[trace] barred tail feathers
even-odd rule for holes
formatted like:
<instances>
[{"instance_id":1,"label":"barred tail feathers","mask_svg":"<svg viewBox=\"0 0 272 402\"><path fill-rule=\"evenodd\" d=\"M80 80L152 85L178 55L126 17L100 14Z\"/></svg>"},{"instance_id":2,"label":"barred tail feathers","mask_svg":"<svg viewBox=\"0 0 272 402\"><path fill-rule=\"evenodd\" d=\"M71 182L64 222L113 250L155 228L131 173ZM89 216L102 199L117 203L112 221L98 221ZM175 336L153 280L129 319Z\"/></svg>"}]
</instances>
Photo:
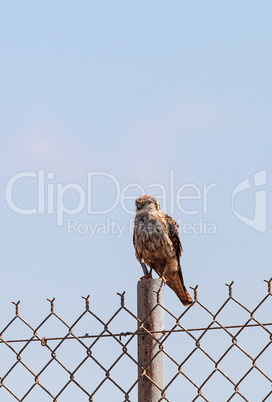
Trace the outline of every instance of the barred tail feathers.
<instances>
[{"instance_id":1,"label":"barred tail feathers","mask_svg":"<svg viewBox=\"0 0 272 402\"><path fill-rule=\"evenodd\" d=\"M189 306L193 301L184 284L181 272L181 270L179 270L175 276L169 280L167 280L166 284L175 292L179 299L183 304L185 306Z\"/></svg>"}]
</instances>

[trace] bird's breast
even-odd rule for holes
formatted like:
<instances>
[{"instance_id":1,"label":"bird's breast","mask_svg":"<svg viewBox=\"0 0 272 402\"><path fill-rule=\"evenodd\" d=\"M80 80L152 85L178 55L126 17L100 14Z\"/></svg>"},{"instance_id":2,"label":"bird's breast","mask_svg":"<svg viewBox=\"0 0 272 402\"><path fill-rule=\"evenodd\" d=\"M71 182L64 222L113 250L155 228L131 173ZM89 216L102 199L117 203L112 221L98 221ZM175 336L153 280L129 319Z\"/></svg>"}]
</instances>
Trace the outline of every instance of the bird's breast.
<instances>
[{"instance_id":1,"label":"bird's breast","mask_svg":"<svg viewBox=\"0 0 272 402\"><path fill-rule=\"evenodd\" d=\"M139 220L137 227L137 232L141 240L148 241L162 241L166 240L165 238L166 228L164 224L160 220L156 219L145 219L143 218Z\"/></svg>"},{"instance_id":2,"label":"bird's breast","mask_svg":"<svg viewBox=\"0 0 272 402\"><path fill-rule=\"evenodd\" d=\"M169 258L173 258L174 254L173 244L169 238L166 223L163 219L154 218L150 217L142 217L135 220L135 246L136 254L137 258L143 259L148 265L152 266L159 264L164 264Z\"/></svg>"}]
</instances>

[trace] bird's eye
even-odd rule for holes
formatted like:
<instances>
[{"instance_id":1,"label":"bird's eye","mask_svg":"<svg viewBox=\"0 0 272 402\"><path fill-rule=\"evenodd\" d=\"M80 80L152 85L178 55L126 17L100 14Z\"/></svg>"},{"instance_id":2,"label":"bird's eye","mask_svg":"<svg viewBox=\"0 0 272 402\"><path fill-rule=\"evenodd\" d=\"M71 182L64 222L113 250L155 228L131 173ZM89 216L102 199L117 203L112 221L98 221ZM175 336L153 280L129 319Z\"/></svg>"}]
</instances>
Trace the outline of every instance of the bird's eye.
<instances>
[{"instance_id":1,"label":"bird's eye","mask_svg":"<svg viewBox=\"0 0 272 402\"><path fill-rule=\"evenodd\" d=\"M144 203L147 205L151 203L151 200L148 200Z\"/></svg>"}]
</instances>

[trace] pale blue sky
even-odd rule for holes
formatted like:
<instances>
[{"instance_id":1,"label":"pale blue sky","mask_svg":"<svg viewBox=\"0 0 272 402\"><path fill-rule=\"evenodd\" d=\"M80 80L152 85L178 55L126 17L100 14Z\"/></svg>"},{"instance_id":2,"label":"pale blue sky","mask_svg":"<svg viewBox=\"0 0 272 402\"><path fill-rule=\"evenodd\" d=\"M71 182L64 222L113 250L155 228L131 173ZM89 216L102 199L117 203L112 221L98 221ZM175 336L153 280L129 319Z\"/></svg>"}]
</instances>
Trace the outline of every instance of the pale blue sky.
<instances>
[{"instance_id":1,"label":"pale blue sky","mask_svg":"<svg viewBox=\"0 0 272 402\"><path fill-rule=\"evenodd\" d=\"M90 294L97 311L106 316L117 304L115 293L125 290L130 307L136 309L136 285L142 271L135 258L129 224L134 215L123 210L120 198L114 211L98 215L88 213L87 208L72 216L65 215L63 226L57 227L56 197L53 201L54 214L21 215L11 211L4 198L7 181L18 172L54 172L54 179L45 181L55 188L74 182L87 194L87 173L102 172L112 175L122 190L128 185L135 184L142 186L147 194L160 195L160 189L147 187L155 183L166 189L166 202L164 211L190 225L204 221L215 226L216 234L181 233L184 252L182 263L185 280L188 287L198 283L200 296L211 306L222 301L227 293L224 284L234 279L236 292L252 307L267 290L262 280L271 278L271 195L270 191L271 157L271 76L272 66L271 17L272 7L269 1L188 2L182 1L160 2L60 1L56 2L14 1L1 6L0 21L1 85L0 95L1 165L2 254L1 259L1 316L8 320L13 311L10 302L19 300L30 317L47 311L46 298L55 296L60 310L82 308L81 296ZM267 191L266 232L261 232L244 224L234 215L231 205L232 190L241 182L266 169L267 183L260 188ZM91 199L94 210L111 206L116 198L116 183L100 175L94 180ZM208 195L208 209L206 214L199 200L183 201L184 209L200 211L195 214L187 214L179 209L176 200L177 191L185 184L192 184L202 191L204 185L215 185ZM14 201L23 208L33 208L36 204L36 181L29 178L18 181L14 186ZM124 228L123 235L95 233L91 239L85 234L68 233L68 221L72 217L76 222L103 228L109 221ZM236 196L235 207L240 214L254 218L254 189ZM170 290L165 289L165 302L168 308L178 311L183 308ZM65 206L73 209L79 201L71 189L66 193ZM171 173L176 178L172 197L170 181ZM133 201L126 201L127 208L133 210ZM136 196L141 194L134 188L129 193ZM174 212L169 211L172 199Z\"/></svg>"}]
</instances>

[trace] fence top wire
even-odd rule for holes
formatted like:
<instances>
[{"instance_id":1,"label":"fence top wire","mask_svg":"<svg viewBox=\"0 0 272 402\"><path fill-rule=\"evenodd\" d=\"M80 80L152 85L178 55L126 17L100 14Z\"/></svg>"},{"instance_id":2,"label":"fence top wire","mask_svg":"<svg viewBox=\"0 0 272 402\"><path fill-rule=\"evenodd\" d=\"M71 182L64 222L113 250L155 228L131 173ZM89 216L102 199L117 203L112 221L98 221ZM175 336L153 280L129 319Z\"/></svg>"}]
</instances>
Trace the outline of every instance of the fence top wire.
<instances>
[{"instance_id":1,"label":"fence top wire","mask_svg":"<svg viewBox=\"0 0 272 402\"><path fill-rule=\"evenodd\" d=\"M255 314L266 301L270 299L272 278L266 281L268 288L267 293L252 311L233 296L233 281L228 285L228 297L214 313L198 299L198 286L194 287L194 303L177 316L161 304L159 294L157 296L157 305L153 308L162 308L164 312L172 321L172 326L162 331L159 340L154 336L160 331L150 331L145 326L145 319L141 321L125 304L125 292L119 293L120 305L111 317L106 321L97 316L90 308L89 295L84 297L85 309L71 325L66 322L55 312L55 298L47 299L50 304L50 312L35 328L22 317L19 310L20 302L12 302L15 307L15 315L3 328L0 334L0 357L8 355L7 364L0 364L0 393L6 393L15 400L23 401L29 398L34 389L46 394L52 401L56 402L60 399L67 401L67 389L73 385L83 394L86 401L100 400L104 388L108 383L117 392L121 395L124 401L132 401L131 396L135 393L140 377L146 375L146 367L140 367L135 352L135 342L142 331L160 344L159 353L163 353L166 361L170 368L166 384L161 391L161 401L169 401L172 389L176 391L186 384L193 401L200 399L207 401L214 397L210 385L219 375L228 388L228 396L224 395L225 400L231 401L235 396L246 401L252 400L252 390L246 387L247 379L256 374L263 382L262 388L258 390L258 400L267 401L272 399L272 370L264 361L263 357L272 351L271 345L272 341L271 321L262 322L257 319ZM238 324L224 325L221 316L230 303L234 303L237 308L247 314L246 320ZM122 311L135 322L136 331L111 331L112 324ZM188 328L184 324L185 317L189 320L196 305L200 313L209 317L208 325ZM77 333L77 325L85 318L94 320L101 325L100 333L90 333L89 327L82 333ZM62 326L65 334L61 336L44 336L44 327L53 320ZM32 383L18 388L13 375L19 368L32 379ZM37 368L35 356L29 359L29 352L37 342L42 347L44 359L42 364ZM17 322L32 332L30 337L15 337L10 335ZM124 362L139 370L142 376L136 376L133 368L131 378L123 379L118 372L118 368L122 373ZM98 370L100 374L95 377L91 383L84 382L82 372L91 363L93 370ZM235 352L246 362L237 375L236 367L240 361L229 362L228 356ZM180 340L182 351L173 349L172 336L185 336L187 341ZM263 345L247 334L251 330L262 331ZM204 341L209 333L218 334L216 343L207 346ZM196 371L195 360L196 356L206 364ZM56 376L54 385L50 371L55 371L56 367L62 376ZM81 350L80 354L74 354L72 344ZM108 358L106 364L101 357L101 349ZM214 352L218 345L222 346L222 350L219 354ZM104 346L107 339L115 344ZM249 342L244 342L243 336L245 332ZM252 342L257 350L252 353ZM117 350L116 355L110 355L113 350ZM223 333L225 341L222 341Z\"/></svg>"}]
</instances>

